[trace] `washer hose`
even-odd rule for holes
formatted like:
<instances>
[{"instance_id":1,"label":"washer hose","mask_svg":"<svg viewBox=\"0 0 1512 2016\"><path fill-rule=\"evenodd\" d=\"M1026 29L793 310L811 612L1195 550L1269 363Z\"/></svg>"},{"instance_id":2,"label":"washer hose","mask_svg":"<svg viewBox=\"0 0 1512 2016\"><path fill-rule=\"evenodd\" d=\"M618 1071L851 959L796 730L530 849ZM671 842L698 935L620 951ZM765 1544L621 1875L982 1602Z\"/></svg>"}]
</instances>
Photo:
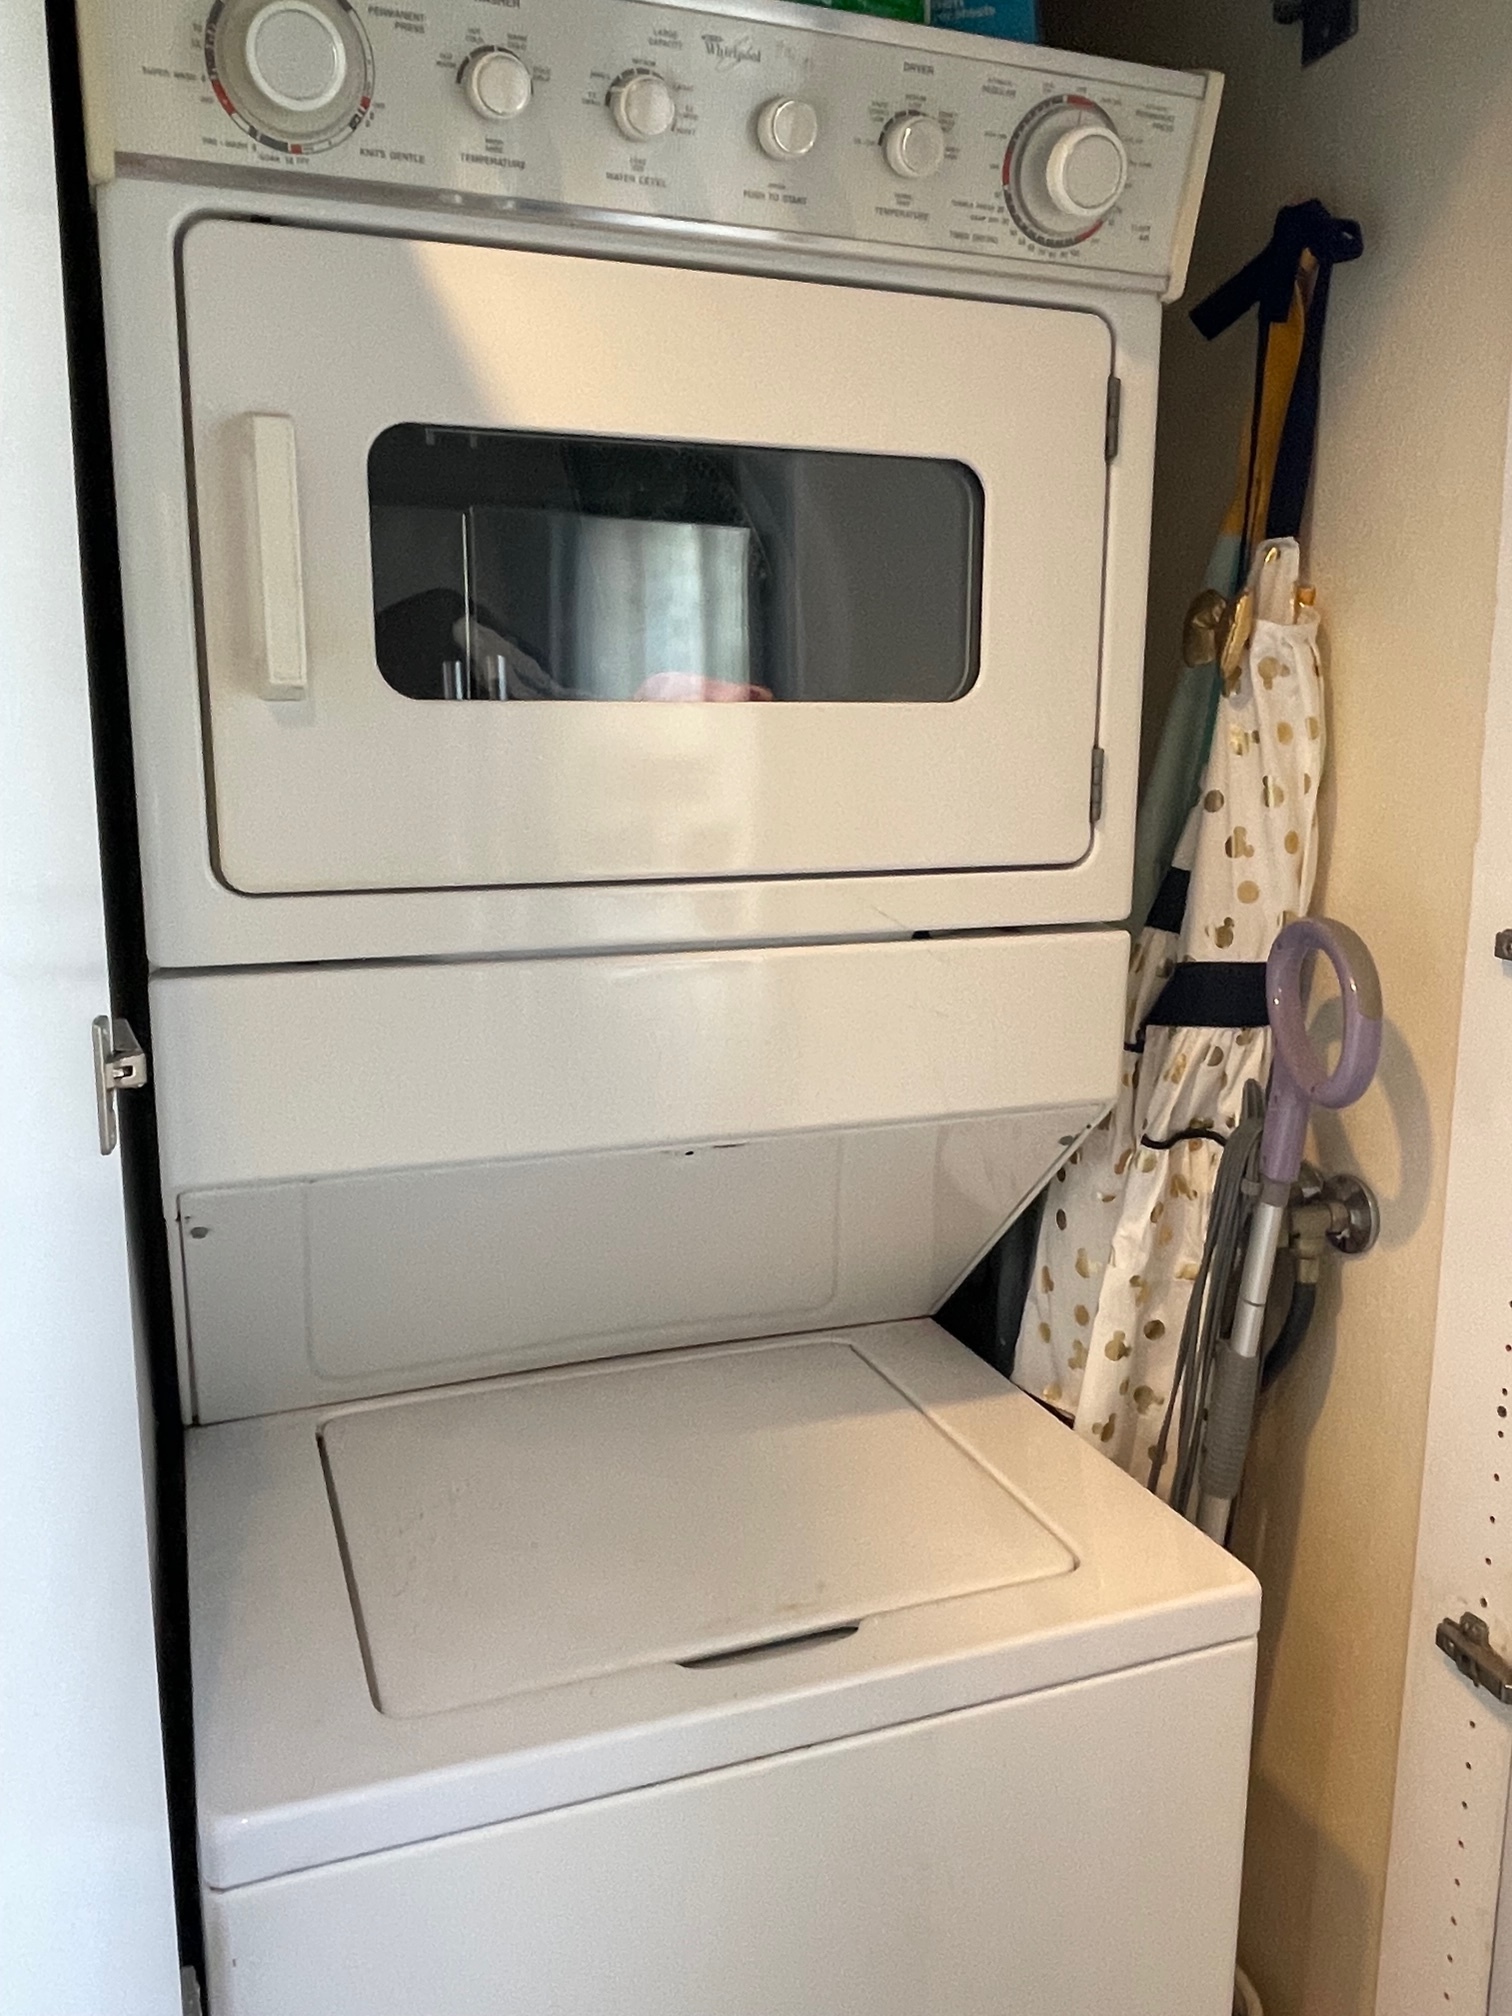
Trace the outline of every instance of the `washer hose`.
<instances>
[{"instance_id":1,"label":"washer hose","mask_svg":"<svg viewBox=\"0 0 1512 2016\"><path fill-rule=\"evenodd\" d=\"M1318 1283L1298 1280L1294 1285L1286 1316L1281 1328L1265 1356L1260 1381L1261 1391L1268 1391L1296 1357L1305 1338L1315 1312L1318 1292Z\"/></svg>"}]
</instances>

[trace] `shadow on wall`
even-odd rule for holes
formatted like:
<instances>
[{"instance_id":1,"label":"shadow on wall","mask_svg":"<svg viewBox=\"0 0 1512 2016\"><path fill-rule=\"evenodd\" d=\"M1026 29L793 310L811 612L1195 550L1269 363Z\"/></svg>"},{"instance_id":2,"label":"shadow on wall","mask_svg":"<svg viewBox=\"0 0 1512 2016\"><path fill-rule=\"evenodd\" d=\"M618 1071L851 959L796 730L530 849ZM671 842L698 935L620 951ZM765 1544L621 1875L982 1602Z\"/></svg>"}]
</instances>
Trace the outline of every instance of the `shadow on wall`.
<instances>
[{"instance_id":1,"label":"shadow on wall","mask_svg":"<svg viewBox=\"0 0 1512 2016\"><path fill-rule=\"evenodd\" d=\"M1246 1915L1291 1928L1287 1939L1268 1942L1244 1963L1268 2016L1304 2006L1304 1997L1328 1992L1328 1982L1337 1983L1338 1999L1332 2006L1342 2009L1371 1962L1375 1939L1370 1882L1340 1849L1263 1771L1251 1783L1249 1834L1268 1843L1270 1894L1262 1901L1246 1897Z\"/></svg>"},{"instance_id":2,"label":"shadow on wall","mask_svg":"<svg viewBox=\"0 0 1512 2016\"><path fill-rule=\"evenodd\" d=\"M1249 1464L1265 1476L1265 1491L1240 1498L1233 1547L1260 1577L1264 1592L1262 1634L1256 1685L1256 1756L1250 1787L1243 1883L1241 1957L1269 2016L1289 2016L1292 2011L1353 2007L1373 1962L1377 1931L1373 1886L1331 1830L1290 1792L1286 1779L1330 1756L1356 1711L1353 1689L1326 1645L1303 1629L1297 1654L1305 1670L1291 1680L1308 1693L1308 1725L1298 1746L1273 1747L1260 1740L1271 1719L1278 1638L1285 1627L1298 1568L1310 1443L1334 1373L1339 1295L1337 1264L1326 1267L1314 1322L1300 1357L1261 1404Z\"/></svg>"},{"instance_id":3,"label":"shadow on wall","mask_svg":"<svg viewBox=\"0 0 1512 2016\"><path fill-rule=\"evenodd\" d=\"M1422 1228L1429 1206L1438 1148L1429 1093L1403 1031L1388 1015L1384 1025L1380 1066L1373 1086L1366 1096L1375 1108L1386 1107L1385 1126L1373 1125L1368 1176L1381 1210L1380 1248L1390 1251L1406 1247ZM1362 1169L1361 1157L1352 1140L1351 1111L1337 1112L1317 1108L1312 1117L1309 1156L1325 1174ZM1310 1021L1310 1034L1320 1056L1336 1055L1342 1021L1336 994L1321 1005ZM1381 1154L1383 1136L1395 1145L1395 1168L1388 1165ZM1336 1282L1339 1268L1350 1263L1329 1260L1329 1274ZM1321 1314L1316 1329L1321 1330L1325 1318Z\"/></svg>"},{"instance_id":4,"label":"shadow on wall","mask_svg":"<svg viewBox=\"0 0 1512 2016\"><path fill-rule=\"evenodd\" d=\"M1320 1608L1345 1611L1356 1572L1348 1551L1320 1563L1316 1540L1305 1532L1315 1432L1335 1379L1342 1283L1355 1263L1330 1256L1325 1263L1317 1312L1302 1354L1261 1404L1248 1472L1265 1483L1241 1496L1233 1546L1263 1583L1264 1601L1255 1715L1257 1736L1245 1859L1243 1960L1270 2015L1356 2006L1374 1961L1378 1904L1373 1887L1340 1838L1289 1794L1286 1779L1306 1776L1363 1739L1394 1747L1394 1727L1361 1732L1359 1719L1370 1710L1355 1661L1374 1661L1376 1648L1363 1641L1345 1658L1310 1622ZM1379 1114L1369 1168L1382 1210L1381 1248L1403 1250L1419 1233L1430 1204L1435 1135L1428 1093L1400 1028L1386 1021L1380 1074L1366 1098ZM1350 1114L1315 1114L1309 1153L1324 1170L1358 1169L1362 1159L1349 1138ZM1312 1017L1312 1040L1323 1055L1336 1049L1341 1019L1338 995L1331 995ZM1383 1337L1377 1396L1380 1421L1391 1414L1391 1357ZM1287 1635L1287 1682L1278 1686L1278 1649ZM1394 1143L1394 1172L1379 1149L1383 1134ZM1306 1726L1293 1729L1298 1699L1306 1701Z\"/></svg>"}]
</instances>

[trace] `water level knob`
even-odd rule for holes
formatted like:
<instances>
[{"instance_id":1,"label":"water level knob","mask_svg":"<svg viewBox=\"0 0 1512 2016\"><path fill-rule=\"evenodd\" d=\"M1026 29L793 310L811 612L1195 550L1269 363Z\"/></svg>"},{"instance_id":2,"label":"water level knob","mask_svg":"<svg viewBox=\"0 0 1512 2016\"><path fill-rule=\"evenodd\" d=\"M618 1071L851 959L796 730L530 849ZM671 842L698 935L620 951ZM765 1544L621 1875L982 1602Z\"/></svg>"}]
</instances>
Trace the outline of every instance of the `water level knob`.
<instances>
[{"instance_id":1,"label":"water level knob","mask_svg":"<svg viewBox=\"0 0 1512 2016\"><path fill-rule=\"evenodd\" d=\"M529 105L532 92L532 78L529 68L519 57L506 50L490 48L476 51L467 59L461 74L462 87L471 106L481 117L492 122L505 122L518 117Z\"/></svg>"},{"instance_id":2,"label":"water level knob","mask_svg":"<svg viewBox=\"0 0 1512 2016\"><path fill-rule=\"evenodd\" d=\"M616 81L609 92L609 108L619 130L628 139L646 141L657 139L669 132L674 124L677 110L674 93L664 78L653 72L633 72Z\"/></svg>"},{"instance_id":3,"label":"water level knob","mask_svg":"<svg viewBox=\"0 0 1512 2016\"><path fill-rule=\"evenodd\" d=\"M894 173L907 179L923 179L934 175L942 165L945 157L945 135L939 121L926 113L902 113L892 119L882 133L882 145L885 159Z\"/></svg>"}]
</instances>

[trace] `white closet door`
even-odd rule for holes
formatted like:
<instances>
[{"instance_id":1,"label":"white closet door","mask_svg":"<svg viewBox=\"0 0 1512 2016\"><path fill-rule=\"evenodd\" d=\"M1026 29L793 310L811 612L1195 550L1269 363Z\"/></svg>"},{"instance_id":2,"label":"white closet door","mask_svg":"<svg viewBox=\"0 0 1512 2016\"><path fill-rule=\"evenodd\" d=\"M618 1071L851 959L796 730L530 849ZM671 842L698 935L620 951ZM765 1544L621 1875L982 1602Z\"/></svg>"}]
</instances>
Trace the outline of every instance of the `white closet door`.
<instances>
[{"instance_id":1,"label":"white closet door","mask_svg":"<svg viewBox=\"0 0 1512 2016\"><path fill-rule=\"evenodd\" d=\"M1512 967L1495 957L1495 936L1512 922L1512 443L1508 440L1499 575L1480 788L1481 828L1475 857L1462 996L1429 1410L1376 2005L1377 2016L1419 2016L1436 2009L1512 2016L1512 1900L1504 1857L1512 1749L1512 1710L1461 1675L1434 1641L1441 1620L1482 1619L1495 1652L1512 1656L1512 1247L1509 1237L1509 1173L1512 1169ZM1427 1155L1413 1134L1404 1153Z\"/></svg>"},{"instance_id":2,"label":"white closet door","mask_svg":"<svg viewBox=\"0 0 1512 2016\"><path fill-rule=\"evenodd\" d=\"M0 1053L4 1058L0 1111L0 1386L0 2011L5 2016L170 2016L180 2004L156 1681L141 1424L118 1161L100 1156L92 1085L91 1020L109 1004L81 611L43 0L8 4L0 78L0 523Z\"/></svg>"}]
</instances>

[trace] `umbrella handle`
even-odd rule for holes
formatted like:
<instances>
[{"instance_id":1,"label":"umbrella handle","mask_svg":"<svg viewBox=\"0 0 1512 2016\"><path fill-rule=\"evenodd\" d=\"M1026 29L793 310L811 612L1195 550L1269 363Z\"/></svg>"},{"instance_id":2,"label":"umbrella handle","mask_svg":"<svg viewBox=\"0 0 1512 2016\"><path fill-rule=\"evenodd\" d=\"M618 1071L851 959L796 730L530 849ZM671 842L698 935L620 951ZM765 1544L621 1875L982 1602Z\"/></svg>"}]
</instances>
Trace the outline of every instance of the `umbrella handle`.
<instances>
[{"instance_id":1,"label":"umbrella handle","mask_svg":"<svg viewBox=\"0 0 1512 2016\"><path fill-rule=\"evenodd\" d=\"M1382 1038L1382 997L1378 974L1370 952L1355 932L1334 920L1303 918L1286 925L1276 938L1267 962L1266 981L1268 1007L1275 1051L1261 1154L1261 1173L1267 1182L1290 1186L1299 1172L1310 1109L1315 1104L1338 1110L1355 1102L1372 1082L1379 1061ZM1343 1031L1338 1061L1331 1072L1314 1050L1306 1026L1305 962L1312 952L1321 952L1335 968L1343 1005Z\"/></svg>"}]
</instances>

